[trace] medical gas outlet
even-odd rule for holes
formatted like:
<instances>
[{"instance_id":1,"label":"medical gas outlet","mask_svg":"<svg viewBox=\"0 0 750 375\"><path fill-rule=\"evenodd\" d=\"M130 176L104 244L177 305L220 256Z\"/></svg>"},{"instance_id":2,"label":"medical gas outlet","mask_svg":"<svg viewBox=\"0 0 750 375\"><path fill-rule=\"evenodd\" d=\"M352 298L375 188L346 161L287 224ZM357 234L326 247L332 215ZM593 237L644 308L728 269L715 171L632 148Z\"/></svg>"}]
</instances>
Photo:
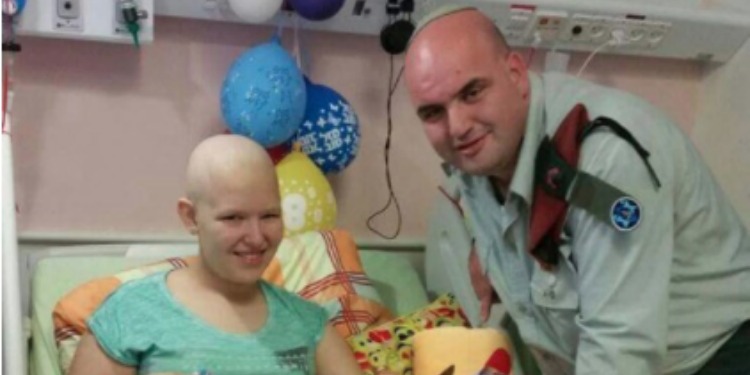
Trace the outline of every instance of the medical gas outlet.
<instances>
[{"instance_id":1,"label":"medical gas outlet","mask_svg":"<svg viewBox=\"0 0 750 375\"><path fill-rule=\"evenodd\" d=\"M55 9L55 18L53 22L55 30L78 32L83 31L83 13L81 9L81 2L84 0L56 0Z\"/></svg>"},{"instance_id":2,"label":"medical gas outlet","mask_svg":"<svg viewBox=\"0 0 750 375\"><path fill-rule=\"evenodd\" d=\"M148 12L140 8L138 2L135 0L116 0L116 8L115 12L116 18L116 33L127 33L131 35L134 45L139 46L140 44L140 40L139 36L141 29L141 21L148 18Z\"/></svg>"}]
</instances>

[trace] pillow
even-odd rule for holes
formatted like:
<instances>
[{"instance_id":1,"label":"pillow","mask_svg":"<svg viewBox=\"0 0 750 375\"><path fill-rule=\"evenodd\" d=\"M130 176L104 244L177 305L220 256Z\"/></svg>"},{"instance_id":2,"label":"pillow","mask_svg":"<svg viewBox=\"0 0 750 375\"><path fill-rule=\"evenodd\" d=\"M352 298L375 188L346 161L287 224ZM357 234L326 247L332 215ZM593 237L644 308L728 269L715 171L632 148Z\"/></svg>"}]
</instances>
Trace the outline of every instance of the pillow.
<instances>
[{"instance_id":1,"label":"pillow","mask_svg":"<svg viewBox=\"0 0 750 375\"><path fill-rule=\"evenodd\" d=\"M347 338L348 343L352 349L362 371L368 375L373 375L385 370L398 374L412 374L413 344L413 336L418 332L438 327L451 326L469 327L469 323L453 295L447 294L438 297L435 301L421 309L406 316L401 317Z\"/></svg>"},{"instance_id":2,"label":"pillow","mask_svg":"<svg viewBox=\"0 0 750 375\"><path fill-rule=\"evenodd\" d=\"M318 303L328 311L329 321L343 337L358 333L373 325L388 321L393 318L391 312L386 308L372 282L364 271L356 244L350 234L343 230L333 230L320 232L310 232L285 239L275 257L263 275L265 279L299 295L304 299Z\"/></svg>"},{"instance_id":3,"label":"pillow","mask_svg":"<svg viewBox=\"0 0 750 375\"><path fill-rule=\"evenodd\" d=\"M348 232L341 230L309 232L282 240L276 255L263 274L263 279L298 294L303 298L318 303L327 310L330 323L344 337L358 333L369 327L392 319L391 313L383 304L371 281L364 272L355 242ZM103 301L122 283L156 273L190 266L199 260L197 256L182 258L173 258L119 273L115 275L89 281L70 292L58 302L53 311L54 333L59 352L60 364L64 371L69 367L81 336L88 332L87 320Z\"/></svg>"},{"instance_id":4,"label":"pillow","mask_svg":"<svg viewBox=\"0 0 750 375\"><path fill-rule=\"evenodd\" d=\"M53 322L55 341L58 346L58 356L63 373L67 373L82 335L88 332L86 322L88 318L108 296L112 292L121 284L131 280L138 279L149 275L158 272L186 267L197 260L197 256L188 258L170 258L157 263L122 272L116 275L92 280L78 287L63 297L56 305L53 311Z\"/></svg>"},{"instance_id":5,"label":"pillow","mask_svg":"<svg viewBox=\"0 0 750 375\"><path fill-rule=\"evenodd\" d=\"M510 338L502 329L492 328L442 327L416 333L413 340L413 373L417 375L424 375L443 374L449 367L457 374L491 374L508 375L512 374L512 346Z\"/></svg>"}]
</instances>

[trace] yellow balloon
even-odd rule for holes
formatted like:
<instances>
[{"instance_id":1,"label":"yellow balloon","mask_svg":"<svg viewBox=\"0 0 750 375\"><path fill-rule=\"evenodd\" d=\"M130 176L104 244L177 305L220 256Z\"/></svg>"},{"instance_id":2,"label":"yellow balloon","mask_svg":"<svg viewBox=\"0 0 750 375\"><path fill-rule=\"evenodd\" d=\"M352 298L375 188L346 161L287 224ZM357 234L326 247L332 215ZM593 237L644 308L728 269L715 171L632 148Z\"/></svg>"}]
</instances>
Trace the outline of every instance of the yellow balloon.
<instances>
[{"instance_id":1,"label":"yellow balloon","mask_svg":"<svg viewBox=\"0 0 750 375\"><path fill-rule=\"evenodd\" d=\"M337 205L330 184L318 167L312 162L306 154L298 151L293 151L276 165L282 203L282 207L284 226L284 235L289 236L313 230L325 230L332 229L336 226L337 214Z\"/></svg>"}]
</instances>

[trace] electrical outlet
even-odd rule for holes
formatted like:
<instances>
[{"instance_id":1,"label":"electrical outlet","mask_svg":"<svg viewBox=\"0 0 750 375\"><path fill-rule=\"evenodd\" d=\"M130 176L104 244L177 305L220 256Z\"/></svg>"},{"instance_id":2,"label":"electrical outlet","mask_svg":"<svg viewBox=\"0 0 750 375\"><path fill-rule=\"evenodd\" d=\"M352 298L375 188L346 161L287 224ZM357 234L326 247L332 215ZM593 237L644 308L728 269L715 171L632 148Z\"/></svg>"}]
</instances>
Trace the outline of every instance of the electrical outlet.
<instances>
[{"instance_id":1,"label":"electrical outlet","mask_svg":"<svg viewBox=\"0 0 750 375\"><path fill-rule=\"evenodd\" d=\"M659 46L668 33L671 28L671 24L667 22L652 22L646 30L645 38L646 42L645 42L648 48L655 48Z\"/></svg>"},{"instance_id":2,"label":"electrical outlet","mask_svg":"<svg viewBox=\"0 0 750 375\"><path fill-rule=\"evenodd\" d=\"M554 41L558 39L559 34L565 29L567 22L568 15L567 12L557 11L540 11L536 13L532 30L533 34L539 33L538 34L542 42Z\"/></svg>"},{"instance_id":3,"label":"electrical outlet","mask_svg":"<svg viewBox=\"0 0 750 375\"><path fill-rule=\"evenodd\" d=\"M590 33L586 31L590 29L591 25L597 22L597 18L591 15L575 14L569 20L563 29L559 34L558 40L566 42L581 43L588 43L592 40Z\"/></svg>"},{"instance_id":4,"label":"electrical outlet","mask_svg":"<svg viewBox=\"0 0 750 375\"><path fill-rule=\"evenodd\" d=\"M647 22L639 19L616 18L612 27L612 30L620 30L622 33L624 44L619 45L620 48L646 48L645 37L648 31L647 28Z\"/></svg>"},{"instance_id":5,"label":"electrical outlet","mask_svg":"<svg viewBox=\"0 0 750 375\"><path fill-rule=\"evenodd\" d=\"M659 45L665 36L670 26L668 23L641 19L620 18L612 20L611 30L622 30L626 44L620 45L619 48L654 48Z\"/></svg>"},{"instance_id":6,"label":"electrical outlet","mask_svg":"<svg viewBox=\"0 0 750 375\"><path fill-rule=\"evenodd\" d=\"M630 42L635 45L643 45L646 40L647 28L639 26L636 26L629 29L627 36Z\"/></svg>"},{"instance_id":7,"label":"electrical outlet","mask_svg":"<svg viewBox=\"0 0 750 375\"><path fill-rule=\"evenodd\" d=\"M508 39L518 42L522 42L526 41L528 32L534 16L533 9L527 8L512 8L510 12L510 16L507 22L504 22L501 26L504 36Z\"/></svg>"},{"instance_id":8,"label":"electrical outlet","mask_svg":"<svg viewBox=\"0 0 750 375\"><path fill-rule=\"evenodd\" d=\"M672 24L666 22L646 20L644 16L634 16L618 17L589 14L574 14L563 28L558 37L559 41L564 42L588 45L592 47L600 46L613 39L614 32L620 35L620 43L615 46L619 49L641 49L656 48L666 36Z\"/></svg>"},{"instance_id":9,"label":"electrical outlet","mask_svg":"<svg viewBox=\"0 0 750 375\"><path fill-rule=\"evenodd\" d=\"M80 18L81 13L80 6L80 0L57 0L57 16L60 18L69 19L73 19Z\"/></svg>"},{"instance_id":10,"label":"electrical outlet","mask_svg":"<svg viewBox=\"0 0 750 375\"><path fill-rule=\"evenodd\" d=\"M592 17L590 23L585 27L584 32L588 34L587 39L591 44L600 45L606 42L611 39L611 21L612 21L610 17Z\"/></svg>"},{"instance_id":11,"label":"electrical outlet","mask_svg":"<svg viewBox=\"0 0 750 375\"><path fill-rule=\"evenodd\" d=\"M83 31L83 21L82 4L83 0L54 0L56 4L55 5L56 12L54 14L53 24L55 29L59 30L74 31Z\"/></svg>"}]
</instances>

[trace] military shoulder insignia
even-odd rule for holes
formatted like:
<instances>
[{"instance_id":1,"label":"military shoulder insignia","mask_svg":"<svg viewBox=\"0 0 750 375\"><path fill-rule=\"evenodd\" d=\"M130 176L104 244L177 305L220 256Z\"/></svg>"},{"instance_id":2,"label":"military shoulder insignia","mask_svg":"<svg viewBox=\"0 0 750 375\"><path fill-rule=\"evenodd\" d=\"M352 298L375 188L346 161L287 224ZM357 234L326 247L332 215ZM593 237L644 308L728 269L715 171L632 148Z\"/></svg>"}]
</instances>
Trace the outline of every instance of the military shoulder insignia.
<instances>
[{"instance_id":1,"label":"military shoulder insignia","mask_svg":"<svg viewBox=\"0 0 750 375\"><path fill-rule=\"evenodd\" d=\"M635 199L626 196L618 199L614 202L611 208L610 213L611 222L615 228L621 231L631 231L637 228L641 221L642 215L641 205Z\"/></svg>"}]
</instances>

